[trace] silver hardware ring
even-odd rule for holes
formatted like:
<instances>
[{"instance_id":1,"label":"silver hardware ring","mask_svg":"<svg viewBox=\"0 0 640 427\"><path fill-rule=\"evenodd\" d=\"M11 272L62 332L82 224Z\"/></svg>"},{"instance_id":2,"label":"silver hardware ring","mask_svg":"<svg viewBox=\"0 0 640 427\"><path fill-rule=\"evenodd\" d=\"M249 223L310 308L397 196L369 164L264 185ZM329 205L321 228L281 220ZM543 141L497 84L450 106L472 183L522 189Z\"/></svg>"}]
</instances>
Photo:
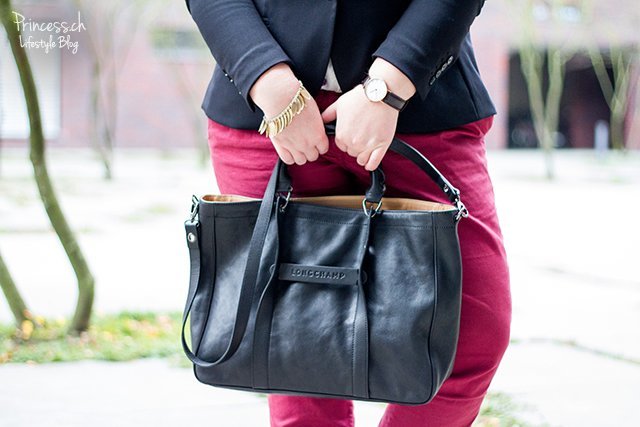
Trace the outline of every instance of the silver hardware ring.
<instances>
[{"instance_id":1,"label":"silver hardware ring","mask_svg":"<svg viewBox=\"0 0 640 427\"><path fill-rule=\"evenodd\" d=\"M382 200L379 201L375 207L375 208L371 207L370 209L367 209L367 202L366 198L364 198L362 204L363 210L365 214L366 215L372 218L373 217L377 214L378 214L381 207L382 201Z\"/></svg>"}]
</instances>

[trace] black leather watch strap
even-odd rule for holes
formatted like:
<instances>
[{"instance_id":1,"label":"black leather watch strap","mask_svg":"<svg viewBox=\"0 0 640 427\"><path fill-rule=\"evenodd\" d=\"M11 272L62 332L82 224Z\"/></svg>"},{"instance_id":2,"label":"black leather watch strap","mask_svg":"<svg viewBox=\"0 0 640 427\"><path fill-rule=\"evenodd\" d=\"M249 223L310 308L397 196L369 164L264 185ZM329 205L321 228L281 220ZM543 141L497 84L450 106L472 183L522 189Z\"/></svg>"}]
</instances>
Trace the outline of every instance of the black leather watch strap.
<instances>
[{"instance_id":1,"label":"black leather watch strap","mask_svg":"<svg viewBox=\"0 0 640 427\"><path fill-rule=\"evenodd\" d=\"M408 103L408 100L405 100L396 95L389 91L388 91L386 96L384 97L382 101L395 108L400 111L401 111L405 108Z\"/></svg>"}]
</instances>

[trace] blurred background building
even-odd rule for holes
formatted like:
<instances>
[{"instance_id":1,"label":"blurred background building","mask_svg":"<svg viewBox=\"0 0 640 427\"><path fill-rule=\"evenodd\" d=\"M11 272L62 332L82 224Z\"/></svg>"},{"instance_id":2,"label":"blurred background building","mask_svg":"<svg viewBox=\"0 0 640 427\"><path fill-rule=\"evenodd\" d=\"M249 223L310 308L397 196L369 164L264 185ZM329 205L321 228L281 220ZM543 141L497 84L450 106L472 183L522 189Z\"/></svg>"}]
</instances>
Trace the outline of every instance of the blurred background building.
<instances>
[{"instance_id":1,"label":"blurred background building","mask_svg":"<svg viewBox=\"0 0 640 427\"><path fill-rule=\"evenodd\" d=\"M182 1L143 1L33 0L14 2L24 16L34 21L77 21L78 11L88 31L72 34L79 44L76 54L68 49L29 49L37 82L47 138L51 146L146 147L168 148L192 146L204 143L206 126L200 103L214 63ZM636 0L489 0L471 30L479 68L499 111L492 131L486 139L489 148L533 148L539 145L534 129L526 79L521 66L522 46L528 42L543 56L540 84L545 91L552 79L544 54L561 54L564 60L555 145L560 148L590 148L609 145L612 102L625 103L622 118L623 140L627 148L640 149L640 30L640 12ZM0 145L25 145L28 135L28 121L17 73L4 35L0 36ZM612 81L612 93L607 93L598 77L597 70ZM600 69L594 68L594 60L600 61Z\"/></svg>"}]
</instances>

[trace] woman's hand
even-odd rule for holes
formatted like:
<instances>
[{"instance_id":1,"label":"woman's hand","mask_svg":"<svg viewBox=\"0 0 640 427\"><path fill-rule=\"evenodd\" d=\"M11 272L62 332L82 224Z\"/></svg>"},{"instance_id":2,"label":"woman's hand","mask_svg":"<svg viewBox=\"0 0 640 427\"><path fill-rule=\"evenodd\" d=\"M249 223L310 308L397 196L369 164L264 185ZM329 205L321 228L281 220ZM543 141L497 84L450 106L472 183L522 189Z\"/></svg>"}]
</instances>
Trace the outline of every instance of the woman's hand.
<instances>
[{"instance_id":1,"label":"woman's hand","mask_svg":"<svg viewBox=\"0 0 640 427\"><path fill-rule=\"evenodd\" d=\"M338 148L357 159L357 163L371 171L378 167L390 145L395 134L399 114L398 110L383 102L373 102L366 97L363 85L360 84L342 95L332 104L322 112L322 118L325 123L336 120L335 142ZM409 99L415 92L415 87L405 74L390 63L380 57L376 58L369 71L369 76L382 78L387 84L389 90L404 99Z\"/></svg>"},{"instance_id":2,"label":"woman's hand","mask_svg":"<svg viewBox=\"0 0 640 427\"><path fill-rule=\"evenodd\" d=\"M306 104L299 114L294 116L289 125L284 128L280 133L270 138L271 142L282 161L289 165L294 164L302 165L309 161L316 161L320 154L325 154L328 150L328 139L317 104L313 98L305 100ZM287 64L279 62L260 76L251 89L250 96L265 114L269 118L275 117L291 102L299 87L298 79Z\"/></svg>"},{"instance_id":3,"label":"woman's hand","mask_svg":"<svg viewBox=\"0 0 640 427\"><path fill-rule=\"evenodd\" d=\"M370 171L377 168L391 143L395 133L399 112L387 104L380 102L372 102L366 96L362 85L358 85L342 95L321 114L325 123L336 120L335 141L337 147L351 156L357 158L357 163Z\"/></svg>"}]
</instances>

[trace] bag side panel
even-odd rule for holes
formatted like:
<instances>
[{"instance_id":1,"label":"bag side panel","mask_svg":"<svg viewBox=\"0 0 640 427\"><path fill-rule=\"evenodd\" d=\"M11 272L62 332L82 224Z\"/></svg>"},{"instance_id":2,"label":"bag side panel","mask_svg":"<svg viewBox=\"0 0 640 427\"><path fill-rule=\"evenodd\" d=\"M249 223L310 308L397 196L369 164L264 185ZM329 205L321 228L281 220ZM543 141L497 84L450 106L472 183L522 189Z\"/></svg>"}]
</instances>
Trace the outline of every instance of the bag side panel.
<instances>
[{"instance_id":1,"label":"bag side panel","mask_svg":"<svg viewBox=\"0 0 640 427\"><path fill-rule=\"evenodd\" d=\"M429 399L432 383L428 339L432 321L434 300L434 274L432 229L428 214L415 214L422 216L422 221L405 221L401 218L374 218L373 236L367 257L367 273L370 279L366 287L370 334L369 386L371 398L412 403L420 403Z\"/></svg>"},{"instance_id":2,"label":"bag side panel","mask_svg":"<svg viewBox=\"0 0 640 427\"><path fill-rule=\"evenodd\" d=\"M449 227L442 226L436 228L434 245L437 247L436 256L437 292L436 312L430 340L431 357L434 375L434 395L452 371L454 362L459 334L462 287L462 270L461 257L456 224Z\"/></svg>"}]
</instances>

